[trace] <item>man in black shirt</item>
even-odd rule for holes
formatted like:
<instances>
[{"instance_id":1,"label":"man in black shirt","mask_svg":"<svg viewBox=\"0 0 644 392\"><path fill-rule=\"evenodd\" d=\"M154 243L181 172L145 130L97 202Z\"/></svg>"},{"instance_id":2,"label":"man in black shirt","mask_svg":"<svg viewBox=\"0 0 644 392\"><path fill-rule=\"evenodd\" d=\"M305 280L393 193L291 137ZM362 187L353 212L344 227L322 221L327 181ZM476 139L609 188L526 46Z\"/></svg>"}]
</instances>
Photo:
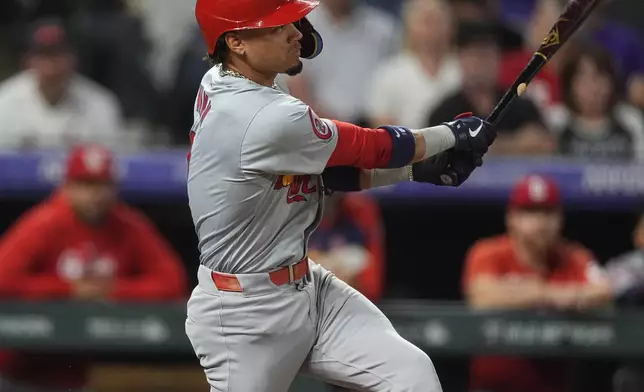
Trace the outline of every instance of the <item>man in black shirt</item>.
<instances>
[{"instance_id":1,"label":"man in black shirt","mask_svg":"<svg viewBox=\"0 0 644 392\"><path fill-rule=\"evenodd\" d=\"M460 25L457 37L458 54L463 76L462 89L449 96L430 114L427 125L430 126L449 121L459 114L465 112L472 112L477 116L484 118L491 112L502 96L504 92L498 85L499 44L497 30L494 25L484 22L469 22ZM556 151L555 137L547 130L541 114L533 102L527 99L519 98L507 112L498 125L498 137L490 149L491 153L507 155L549 155Z\"/></svg>"}]
</instances>

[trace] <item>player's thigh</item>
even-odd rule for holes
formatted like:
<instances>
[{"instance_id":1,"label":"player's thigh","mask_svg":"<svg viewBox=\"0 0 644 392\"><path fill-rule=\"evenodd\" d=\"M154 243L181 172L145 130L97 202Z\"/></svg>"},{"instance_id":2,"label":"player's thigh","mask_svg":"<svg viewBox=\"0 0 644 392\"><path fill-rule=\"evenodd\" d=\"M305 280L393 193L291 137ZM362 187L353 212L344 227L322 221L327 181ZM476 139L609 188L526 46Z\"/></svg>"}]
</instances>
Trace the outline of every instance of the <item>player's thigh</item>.
<instances>
[{"instance_id":1,"label":"player's thigh","mask_svg":"<svg viewBox=\"0 0 644 392\"><path fill-rule=\"evenodd\" d=\"M293 290L287 293L276 293L265 296L246 298L237 293L213 295L196 288L188 304L188 318L185 326L187 335L204 370L212 391L222 392L235 391L283 392L287 390L308 353L314 338L313 328L308 311L311 297L306 292Z\"/></svg>"},{"instance_id":2,"label":"player's thigh","mask_svg":"<svg viewBox=\"0 0 644 392\"><path fill-rule=\"evenodd\" d=\"M390 322L378 308L362 295L338 279L325 273L320 273L318 282L318 340L311 352L303 371L332 383L354 390L364 391L415 392L438 392L442 390L432 362L427 354L400 336L395 330Z\"/></svg>"}]
</instances>

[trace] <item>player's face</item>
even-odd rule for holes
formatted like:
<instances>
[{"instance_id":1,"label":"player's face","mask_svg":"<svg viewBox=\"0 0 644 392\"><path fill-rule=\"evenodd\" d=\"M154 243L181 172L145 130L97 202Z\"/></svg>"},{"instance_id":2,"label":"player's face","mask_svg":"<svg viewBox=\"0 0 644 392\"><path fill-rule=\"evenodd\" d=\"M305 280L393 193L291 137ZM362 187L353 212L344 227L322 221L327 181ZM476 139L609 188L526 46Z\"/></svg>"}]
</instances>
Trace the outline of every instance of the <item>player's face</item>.
<instances>
[{"instance_id":1,"label":"player's face","mask_svg":"<svg viewBox=\"0 0 644 392\"><path fill-rule=\"evenodd\" d=\"M300 42L302 35L298 29L292 24L289 24L274 28L259 29L246 31L240 33L244 46L245 57L248 64L254 69L265 74L276 73L285 73L293 69L301 66L300 54L301 48Z\"/></svg>"},{"instance_id":2,"label":"player's face","mask_svg":"<svg viewBox=\"0 0 644 392\"><path fill-rule=\"evenodd\" d=\"M90 224L96 224L101 223L116 200L116 188L113 183L107 182L75 181L66 185L66 192L70 204L80 219Z\"/></svg>"},{"instance_id":3,"label":"player's face","mask_svg":"<svg viewBox=\"0 0 644 392\"><path fill-rule=\"evenodd\" d=\"M510 211L508 215L508 228L511 234L520 241L532 248L541 249L546 249L551 247L558 241L562 227L562 216L560 210L554 209L520 209Z\"/></svg>"}]
</instances>

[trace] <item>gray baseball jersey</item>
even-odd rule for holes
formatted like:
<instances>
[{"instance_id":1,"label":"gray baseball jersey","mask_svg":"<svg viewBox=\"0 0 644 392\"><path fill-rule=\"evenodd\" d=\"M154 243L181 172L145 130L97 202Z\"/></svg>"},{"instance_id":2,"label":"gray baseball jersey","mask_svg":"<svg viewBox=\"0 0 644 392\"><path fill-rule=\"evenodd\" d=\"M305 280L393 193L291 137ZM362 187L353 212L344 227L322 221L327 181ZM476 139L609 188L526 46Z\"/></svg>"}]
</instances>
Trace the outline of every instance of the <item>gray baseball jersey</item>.
<instances>
[{"instance_id":1,"label":"gray baseball jersey","mask_svg":"<svg viewBox=\"0 0 644 392\"><path fill-rule=\"evenodd\" d=\"M243 273L264 272L298 261L305 256L308 237L318 224L321 213L323 198L320 176L335 147L337 140L337 130L333 122L320 118L304 103L279 89L262 86L243 78L220 74L220 67L214 67L204 76L195 105L195 122L192 130L194 134L187 185L190 208L198 237L202 264L216 271L228 273Z\"/></svg>"}]
</instances>

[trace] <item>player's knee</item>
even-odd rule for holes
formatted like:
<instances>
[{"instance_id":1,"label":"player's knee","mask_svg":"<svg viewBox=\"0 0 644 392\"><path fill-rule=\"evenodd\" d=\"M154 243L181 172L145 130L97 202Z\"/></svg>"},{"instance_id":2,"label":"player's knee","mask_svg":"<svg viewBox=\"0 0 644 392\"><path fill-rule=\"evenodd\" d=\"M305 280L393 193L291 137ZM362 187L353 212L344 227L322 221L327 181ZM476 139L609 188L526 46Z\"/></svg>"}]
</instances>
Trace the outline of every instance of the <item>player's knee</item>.
<instances>
[{"instance_id":1,"label":"player's knee","mask_svg":"<svg viewBox=\"0 0 644 392\"><path fill-rule=\"evenodd\" d=\"M441 386L432 361L427 354L418 348L414 348L407 356L404 364L405 368L401 375L402 377L397 381L401 384L395 385L396 391L425 392L442 392Z\"/></svg>"}]
</instances>

